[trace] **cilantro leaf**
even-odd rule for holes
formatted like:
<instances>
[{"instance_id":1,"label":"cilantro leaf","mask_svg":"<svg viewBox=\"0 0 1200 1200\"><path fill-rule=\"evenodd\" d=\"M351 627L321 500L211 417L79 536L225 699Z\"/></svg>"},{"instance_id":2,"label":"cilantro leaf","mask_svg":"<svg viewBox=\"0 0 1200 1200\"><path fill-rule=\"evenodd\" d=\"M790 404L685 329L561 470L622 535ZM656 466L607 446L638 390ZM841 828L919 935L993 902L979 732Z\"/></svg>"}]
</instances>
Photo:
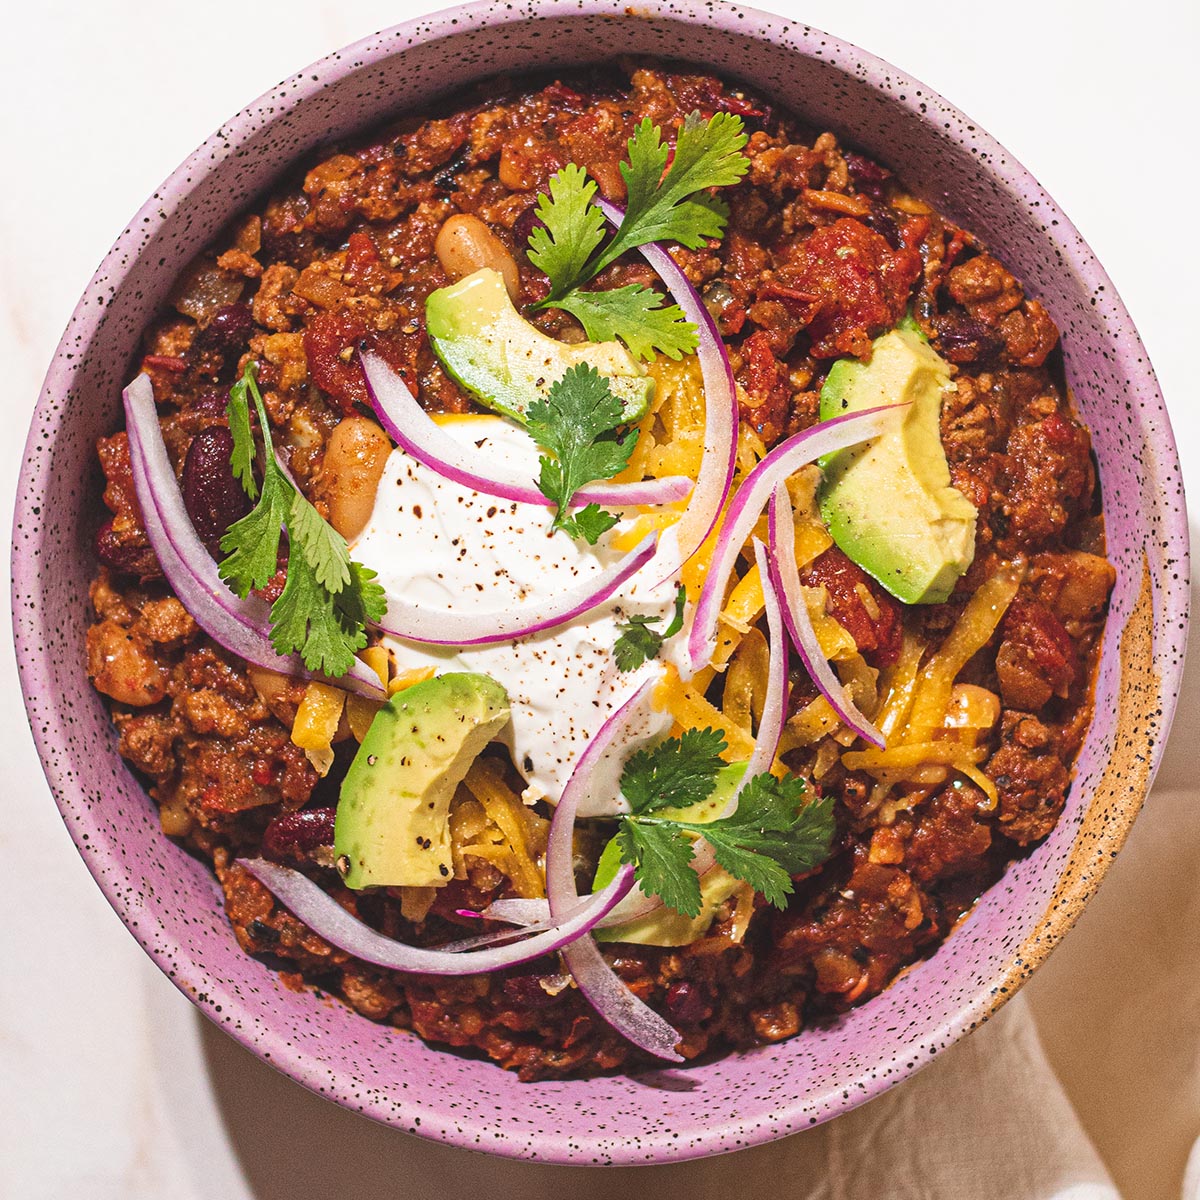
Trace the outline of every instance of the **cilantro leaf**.
<instances>
[{"instance_id":1,"label":"cilantro leaf","mask_svg":"<svg viewBox=\"0 0 1200 1200\"><path fill-rule=\"evenodd\" d=\"M232 387L227 410L234 439L234 466L248 495L258 502L248 515L232 525L219 543L225 555L219 572L241 598L266 585L276 574L282 533L287 533L288 547L285 587L271 609L271 642L282 655L299 652L307 667L336 677L345 674L353 664L355 651L366 645L366 621L381 619L387 607L384 594L371 570L351 560L347 544L288 479L275 458L265 406L255 378L255 363L248 364L240 381ZM253 400L264 439L264 463L261 493L253 477L254 444L249 417L249 399Z\"/></svg>"},{"instance_id":2,"label":"cilantro leaf","mask_svg":"<svg viewBox=\"0 0 1200 1200\"><path fill-rule=\"evenodd\" d=\"M661 809L683 807L703 801L713 790L718 772L724 764L720 756L726 747L726 741L720 732L711 728L685 730L680 738L668 738L651 748L637 751L627 760L621 777L620 788L636 816Z\"/></svg>"},{"instance_id":3,"label":"cilantro leaf","mask_svg":"<svg viewBox=\"0 0 1200 1200\"><path fill-rule=\"evenodd\" d=\"M660 896L666 904L687 916L694 917L701 911L702 898L698 875L689 867L694 854L691 843L667 825L650 825L624 819L618 831L617 839L622 861L634 865L636 878L645 893Z\"/></svg>"},{"instance_id":4,"label":"cilantro leaf","mask_svg":"<svg viewBox=\"0 0 1200 1200\"><path fill-rule=\"evenodd\" d=\"M687 321L682 309L674 304L667 305L660 293L638 284L630 284L623 287L605 290L572 290L554 304L571 313L580 321L590 341L599 342L621 338L635 358L650 359L658 352L676 360L696 349L699 341L696 326Z\"/></svg>"},{"instance_id":5,"label":"cilantro leaf","mask_svg":"<svg viewBox=\"0 0 1200 1200\"><path fill-rule=\"evenodd\" d=\"M290 507L290 486L280 472L268 470L264 476L261 494L255 507L246 515L230 526L220 540L220 548L227 556L219 564L219 573L241 599L245 599L253 589L264 587L276 574L278 567L278 554L282 527Z\"/></svg>"},{"instance_id":6,"label":"cilantro leaf","mask_svg":"<svg viewBox=\"0 0 1200 1200\"><path fill-rule=\"evenodd\" d=\"M673 240L693 250L701 247L708 238L722 236L728 211L710 198L694 199L695 193L737 183L748 168L748 161L741 152L748 139L739 116L719 112L706 121L695 111L687 116L678 132L670 165L663 174L669 152L661 141L661 131L647 118L640 124L629 144L629 162L620 166L628 191L626 214L616 234L595 261L595 273L628 250L654 241Z\"/></svg>"},{"instance_id":7,"label":"cilantro leaf","mask_svg":"<svg viewBox=\"0 0 1200 1200\"><path fill-rule=\"evenodd\" d=\"M718 731L690 729L677 739L669 738L628 758L620 787L632 811L621 819L615 843L622 862L633 864L635 876L644 891L659 895L668 905L691 917L701 912L701 892L691 864L694 839L703 838L710 843L717 863L733 877L748 884L771 904L782 909L793 890L792 877L810 871L830 855L834 836L833 801L828 797L806 801L807 785L803 779L791 776L779 780L768 772L746 779L733 814L713 820L687 821L687 809L714 795L725 743Z\"/></svg>"},{"instance_id":8,"label":"cilantro leaf","mask_svg":"<svg viewBox=\"0 0 1200 1200\"><path fill-rule=\"evenodd\" d=\"M292 551L289 555L285 587L271 609L271 642L282 655L298 650L307 667L334 676L345 674L353 664L355 651L366 646L366 633L360 622L355 620L357 606L351 595L349 612L341 594L334 595L322 586L305 554Z\"/></svg>"},{"instance_id":9,"label":"cilantro leaf","mask_svg":"<svg viewBox=\"0 0 1200 1200\"><path fill-rule=\"evenodd\" d=\"M662 644L663 635L654 629L648 628L650 624L658 622L659 618L639 615L635 615L622 627L622 631L614 645L614 657L618 670L624 673L635 670L644 663L655 658Z\"/></svg>"},{"instance_id":10,"label":"cilantro leaf","mask_svg":"<svg viewBox=\"0 0 1200 1200\"><path fill-rule=\"evenodd\" d=\"M616 515L601 508L597 503L591 503L570 514L563 516L555 524L573 537L582 537L591 545L595 545L601 535L615 526L618 520Z\"/></svg>"},{"instance_id":11,"label":"cilantro leaf","mask_svg":"<svg viewBox=\"0 0 1200 1200\"><path fill-rule=\"evenodd\" d=\"M597 184L588 178L584 169L572 163L555 173L549 181L549 191L539 196L536 213L542 224L535 227L529 237L529 260L547 275L555 292L566 292L583 273L588 259L602 240L605 223L604 215L591 201L596 192Z\"/></svg>"},{"instance_id":12,"label":"cilantro leaf","mask_svg":"<svg viewBox=\"0 0 1200 1200\"><path fill-rule=\"evenodd\" d=\"M618 230L604 242L605 219L592 201L597 188L581 167L572 163L551 177L548 194L541 195L536 212L542 223L529 235L530 260L550 277L551 293L535 307L558 307L575 314L592 340L622 339L636 357L649 358L657 351L674 359L696 348L697 331L676 305L664 305L660 294L636 284L605 291L585 292L580 289L624 253L650 242L673 241L693 250L702 247L708 239L722 236L728 216L728 207L709 190L737 183L749 166L742 150L748 140L739 116L719 112L706 121L695 111L683 120L672 148L664 142L662 130L647 118L638 126L628 144L628 161L619 166L627 187L627 208Z\"/></svg>"},{"instance_id":13,"label":"cilantro leaf","mask_svg":"<svg viewBox=\"0 0 1200 1200\"><path fill-rule=\"evenodd\" d=\"M679 828L702 836L712 845L717 862L729 873L751 885L773 905L782 909L793 889L791 876L810 870L829 856L833 835L832 798L827 797L804 804L806 783L798 777L777 778L766 773L751 777L739 795L737 809L730 816L711 823L676 822Z\"/></svg>"},{"instance_id":14,"label":"cilantro leaf","mask_svg":"<svg viewBox=\"0 0 1200 1200\"><path fill-rule=\"evenodd\" d=\"M317 583L333 594L338 594L351 581L350 560L347 545L343 537L324 520L310 502L298 491L293 491L288 518L289 544L299 547L312 570Z\"/></svg>"},{"instance_id":15,"label":"cilantro leaf","mask_svg":"<svg viewBox=\"0 0 1200 1200\"><path fill-rule=\"evenodd\" d=\"M616 432L623 419L623 407L612 392L607 379L585 362L572 367L552 385L544 399L540 398L529 405L526 415L526 427L535 440L550 456L540 458L539 488L557 507L553 526L584 537L593 544L598 536L615 523L616 517L591 504L570 517L567 510L574 493L587 483L613 477L626 466L634 444L632 437L621 441Z\"/></svg>"},{"instance_id":16,"label":"cilantro leaf","mask_svg":"<svg viewBox=\"0 0 1200 1200\"><path fill-rule=\"evenodd\" d=\"M251 386L256 386L256 363L250 362L241 378L231 386L226 412L233 443L231 466L234 476L241 484L252 502L258 498L258 485L254 478L252 468L255 455L255 448L250 421L248 393Z\"/></svg>"},{"instance_id":17,"label":"cilantro leaf","mask_svg":"<svg viewBox=\"0 0 1200 1200\"><path fill-rule=\"evenodd\" d=\"M356 561L350 560L350 586L339 593L339 601L343 611L359 623L382 621L387 608L385 589L377 582L377 572Z\"/></svg>"},{"instance_id":18,"label":"cilantro leaf","mask_svg":"<svg viewBox=\"0 0 1200 1200\"><path fill-rule=\"evenodd\" d=\"M682 629L684 607L686 600L686 588L681 585L676 594L674 615L670 624L660 632L648 627L660 622L661 618L634 614L622 627L622 631L614 646L615 661L619 671L628 672L657 657L663 643Z\"/></svg>"}]
</instances>

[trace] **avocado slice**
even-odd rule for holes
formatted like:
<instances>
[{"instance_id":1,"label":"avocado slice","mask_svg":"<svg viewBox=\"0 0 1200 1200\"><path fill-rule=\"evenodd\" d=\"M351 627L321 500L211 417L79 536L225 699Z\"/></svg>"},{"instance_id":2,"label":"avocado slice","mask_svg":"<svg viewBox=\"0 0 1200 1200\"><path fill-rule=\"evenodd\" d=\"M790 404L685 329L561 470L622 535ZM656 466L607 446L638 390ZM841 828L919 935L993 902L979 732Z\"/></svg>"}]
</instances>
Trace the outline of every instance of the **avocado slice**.
<instances>
[{"instance_id":1,"label":"avocado slice","mask_svg":"<svg viewBox=\"0 0 1200 1200\"><path fill-rule=\"evenodd\" d=\"M623 405L625 422L635 422L646 413L655 385L644 369L618 341L566 344L546 335L522 317L514 307L499 273L486 267L445 288L432 292L426 300L426 327L432 347L448 373L488 407L522 423L529 403L541 396L572 367L585 362L608 379L613 394Z\"/></svg>"},{"instance_id":2,"label":"avocado slice","mask_svg":"<svg viewBox=\"0 0 1200 1200\"><path fill-rule=\"evenodd\" d=\"M346 886L356 889L371 886L442 886L453 877L448 818L451 799L474 759L510 719L506 689L486 674L446 673L396 693L376 715L344 779L336 812L334 847Z\"/></svg>"},{"instance_id":3,"label":"avocado slice","mask_svg":"<svg viewBox=\"0 0 1200 1200\"><path fill-rule=\"evenodd\" d=\"M707 933L720 906L742 886L742 882L715 864L700 877L702 904L700 912L694 919L664 906L645 916L622 925L593 931L597 940L659 946L682 946L698 940ZM653 814L658 817L704 823L717 819L721 814L733 789L745 773L747 763L733 763L718 771L714 791L706 800L678 809L664 809ZM611 881L621 863L619 849L615 837L606 845L598 863L592 889L598 890Z\"/></svg>"},{"instance_id":4,"label":"avocado slice","mask_svg":"<svg viewBox=\"0 0 1200 1200\"><path fill-rule=\"evenodd\" d=\"M820 459L825 476L819 494L821 513L837 546L894 596L908 604L944 603L973 559L977 510L950 482L950 473L940 435L941 396L951 385L948 365L911 324L903 324L874 340L870 362L842 358L832 366L820 395L819 415L822 420L883 405L909 404L892 428L873 441Z\"/></svg>"}]
</instances>

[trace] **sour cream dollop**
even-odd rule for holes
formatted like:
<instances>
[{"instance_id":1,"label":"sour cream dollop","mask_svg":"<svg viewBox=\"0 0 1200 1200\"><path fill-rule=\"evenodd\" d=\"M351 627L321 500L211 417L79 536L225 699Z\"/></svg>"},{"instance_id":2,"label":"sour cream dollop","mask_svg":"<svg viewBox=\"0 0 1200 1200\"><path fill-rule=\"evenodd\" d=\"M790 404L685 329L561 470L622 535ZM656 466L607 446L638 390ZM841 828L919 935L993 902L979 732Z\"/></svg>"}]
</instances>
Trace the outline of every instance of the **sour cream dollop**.
<instances>
[{"instance_id":1,"label":"sour cream dollop","mask_svg":"<svg viewBox=\"0 0 1200 1200\"><path fill-rule=\"evenodd\" d=\"M381 478L372 515L353 547L354 557L377 571L384 589L422 608L475 614L497 613L552 597L604 570L622 555L611 544L632 521L625 518L594 547L550 527L551 509L485 496L448 479L397 449L390 455ZM507 688L513 718L506 735L515 766L527 783L526 799L556 802L579 756L604 723L647 679L660 679L665 669L661 657L625 674L617 669L613 649L624 623L634 614L659 618L659 629L665 628L673 612L677 584L671 579L656 584L653 559L609 599L575 621L516 641L466 648L431 646L386 636L384 642L400 671L433 665L438 671L472 671L487 674ZM502 417L473 415L440 419L447 433L474 449L491 464L517 470L537 479L539 450L526 432ZM606 760L596 774L592 801L579 815L605 815L622 810L618 784L622 761ZM635 741L648 740L670 728L671 717L647 704Z\"/></svg>"}]
</instances>

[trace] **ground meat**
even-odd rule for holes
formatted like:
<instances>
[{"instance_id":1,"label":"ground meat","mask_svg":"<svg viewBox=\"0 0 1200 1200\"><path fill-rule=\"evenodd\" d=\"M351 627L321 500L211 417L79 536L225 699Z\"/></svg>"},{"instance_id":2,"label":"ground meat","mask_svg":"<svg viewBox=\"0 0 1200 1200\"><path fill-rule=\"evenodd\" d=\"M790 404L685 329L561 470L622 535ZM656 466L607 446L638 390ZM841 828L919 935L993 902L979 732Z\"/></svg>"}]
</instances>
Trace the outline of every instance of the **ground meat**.
<instances>
[{"instance_id":1,"label":"ground meat","mask_svg":"<svg viewBox=\"0 0 1200 1200\"><path fill-rule=\"evenodd\" d=\"M1002 717L1001 744L985 768L999 790L998 831L1019 845L1026 845L1039 840L1051 831L1063 809L1069 774L1060 754L1054 730L1032 716L1018 712L1005 712Z\"/></svg>"},{"instance_id":2,"label":"ground meat","mask_svg":"<svg viewBox=\"0 0 1200 1200\"><path fill-rule=\"evenodd\" d=\"M944 788L918 810L917 819L907 845L904 860L914 879L921 885L927 887L939 881L979 871L980 865L992 842L991 824L986 811L986 797L978 787L967 784Z\"/></svg>"},{"instance_id":3,"label":"ground meat","mask_svg":"<svg viewBox=\"0 0 1200 1200\"><path fill-rule=\"evenodd\" d=\"M1001 317L1019 307L1024 297L1023 290L1012 275L994 258L987 254L981 254L953 268L949 273L947 287L954 300L964 308L970 317L987 325L995 325Z\"/></svg>"},{"instance_id":4,"label":"ground meat","mask_svg":"<svg viewBox=\"0 0 1200 1200\"><path fill-rule=\"evenodd\" d=\"M907 632L939 645L974 590L1006 559L1029 561L1021 591L993 642L968 665L963 677L1002 696L999 727L979 733L1000 804L963 779L933 777L881 807L874 778L832 759L819 786L836 801L836 854L800 880L784 913L757 899L751 916L727 901L705 939L677 949L611 944L604 954L631 990L675 1024L685 1058L779 1040L877 993L905 966L934 948L1016 852L1050 832L1065 802L1070 761L1090 715L1089 686L1114 571L1104 558L1088 436L1069 411L1052 318L974 238L910 195L887 169L735 86L652 66L598 68L568 79L491 82L430 120L408 119L353 144L325 148L189 266L134 363L150 375L168 453L212 554L242 497L228 472L227 390L249 358L256 360L275 445L317 507L326 442L343 415L365 412L366 386L355 352L364 344L385 357L430 412L471 412L475 403L435 359L424 328L425 297L450 281L432 249L446 218L469 212L485 222L519 267L518 303L551 336L579 337L574 321L560 310L529 311L551 286L526 253L539 191L564 163L581 163L609 199L626 199L619 165L636 122L649 117L668 133L691 111L739 113L747 123L747 176L725 192L730 224L722 241L672 253L715 317L736 369L741 417L767 447L817 421L820 390L834 357L868 357L872 340L909 312L955 371L940 420L952 481L979 509L975 561L947 605L904 607L835 548L804 568L871 667L887 675ZM162 581L132 485L127 436L120 432L97 443L110 518L98 528L87 668L110 700L122 755L146 777L165 829L212 862L239 945L280 968L285 987L321 986L368 1018L492 1059L530 1081L641 1066L639 1054L595 1015L554 957L494 976L448 979L407 976L354 961L303 926L234 860L259 853L304 871L349 910L388 936L427 946L464 936L465 917L512 890L500 865L471 858L465 876L425 897L403 888L348 892L330 863L336 786L354 743L342 742L324 783L289 735L305 685L236 660L207 638ZM604 272L599 286L660 285L641 258L628 254ZM791 664L793 714L817 694L798 659ZM283 562L262 597L274 601L286 582Z\"/></svg>"},{"instance_id":5,"label":"ground meat","mask_svg":"<svg viewBox=\"0 0 1200 1200\"><path fill-rule=\"evenodd\" d=\"M1090 456L1090 440L1085 429L1056 410L1044 419L1022 425L1014 430L1008 442L1002 489L1007 498L1008 531L1013 541L1027 549L1036 548L1062 535L1069 521L1082 510L1084 497L1090 497L1093 484Z\"/></svg>"}]
</instances>

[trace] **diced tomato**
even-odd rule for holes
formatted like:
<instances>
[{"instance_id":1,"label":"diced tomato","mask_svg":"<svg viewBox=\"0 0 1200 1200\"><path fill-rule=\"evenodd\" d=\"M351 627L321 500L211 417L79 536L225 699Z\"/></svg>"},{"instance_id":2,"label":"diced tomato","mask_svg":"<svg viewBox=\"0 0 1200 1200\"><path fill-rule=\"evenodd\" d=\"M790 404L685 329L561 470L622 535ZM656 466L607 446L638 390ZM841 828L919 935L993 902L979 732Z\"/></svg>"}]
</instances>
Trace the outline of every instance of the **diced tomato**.
<instances>
[{"instance_id":1,"label":"diced tomato","mask_svg":"<svg viewBox=\"0 0 1200 1200\"><path fill-rule=\"evenodd\" d=\"M831 547L801 572L802 581L809 586L824 586L828 596L828 612L850 633L864 657L874 666L885 666L894 663L898 657L902 638L901 605L837 547ZM871 608L861 592L860 587L868 594Z\"/></svg>"},{"instance_id":2,"label":"diced tomato","mask_svg":"<svg viewBox=\"0 0 1200 1200\"><path fill-rule=\"evenodd\" d=\"M378 353L396 370L406 375L410 374L410 364L404 351L396 342L370 330L362 318L351 312L340 309L318 314L310 320L304 332L304 347L310 376L314 383L339 406L344 413L349 413L356 405L369 406L366 382L356 354L361 343Z\"/></svg>"},{"instance_id":3,"label":"diced tomato","mask_svg":"<svg viewBox=\"0 0 1200 1200\"><path fill-rule=\"evenodd\" d=\"M378 249L370 234L360 231L350 235L343 273L343 282L367 291L378 292L384 290L391 281L391 274L383 263Z\"/></svg>"},{"instance_id":4,"label":"diced tomato","mask_svg":"<svg viewBox=\"0 0 1200 1200\"><path fill-rule=\"evenodd\" d=\"M817 230L805 242L795 260L780 270L779 277L787 286L820 299L820 305L809 326L814 357L869 356L871 339L896 323L907 308L909 292L923 270L920 253L908 244L894 250L883 236L853 218L844 218ZM913 237L918 231L907 221L901 236Z\"/></svg>"}]
</instances>

